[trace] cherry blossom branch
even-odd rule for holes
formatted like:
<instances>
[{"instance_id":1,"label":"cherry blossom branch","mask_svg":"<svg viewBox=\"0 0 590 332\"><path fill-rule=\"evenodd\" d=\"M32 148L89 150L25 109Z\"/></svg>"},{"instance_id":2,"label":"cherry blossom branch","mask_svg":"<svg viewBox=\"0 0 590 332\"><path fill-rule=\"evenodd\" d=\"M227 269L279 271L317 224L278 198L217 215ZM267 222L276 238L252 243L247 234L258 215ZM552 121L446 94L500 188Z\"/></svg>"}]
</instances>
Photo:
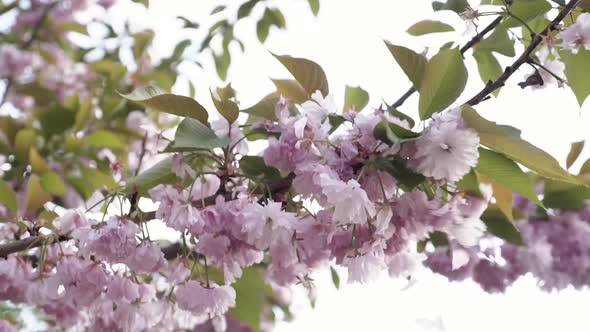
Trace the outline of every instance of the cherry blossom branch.
<instances>
[{"instance_id":1,"label":"cherry blossom branch","mask_svg":"<svg viewBox=\"0 0 590 332\"><path fill-rule=\"evenodd\" d=\"M481 41L485 36L488 33L497 27L501 22L504 17L501 15L494 19L491 23L478 33L462 47L461 46L460 52L462 56L471 48ZM412 95L418 90L413 86L408 89L409 90L390 106L395 108L399 107Z\"/></svg>"},{"instance_id":2,"label":"cherry blossom branch","mask_svg":"<svg viewBox=\"0 0 590 332\"><path fill-rule=\"evenodd\" d=\"M4 244L0 244L0 258L4 258L11 254L43 246L43 245L67 241L71 239L69 236L63 236L47 235L45 236L32 236L25 239L19 240ZM266 196L274 196L283 193L291 187L292 182L295 177L295 173L290 173L285 177L273 182L268 185L268 190L261 190L257 191L258 194L262 194ZM171 258L176 257L181 250L181 246L179 243L175 243L161 249L166 258ZM198 203L200 208L214 204L218 194L212 196L205 198L202 203ZM155 219L155 213L148 213L146 219L147 220ZM228 192L224 197L228 200L232 199ZM136 200L138 195L134 194L136 196L131 198L132 200Z\"/></svg>"},{"instance_id":3,"label":"cherry blossom branch","mask_svg":"<svg viewBox=\"0 0 590 332\"><path fill-rule=\"evenodd\" d=\"M543 31L538 34L535 34L530 44L519 57L511 66L506 67L503 73L497 80L488 82L482 90L468 101L464 104L474 106L487 99L488 95L504 85L508 78L523 64L531 61L531 55L539 44L542 42L544 36L546 36L551 30L555 29L560 22L576 7L580 0L571 0L548 25Z\"/></svg>"},{"instance_id":4,"label":"cherry blossom branch","mask_svg":"<svg viewBox=\"0 0 590 332\"><path fill-rule=\"evenodd\" d=\"M60 1L54 1L46 6L43 11L41 16L33 27L30 35L28 39L23 43L22 48L24 50L28 49L32 44L40 31L42 26L46 20L50 12ZM12 79L9 76L6 80L4 89L0 97L0 105L1 107L4 103L13 83Z\"/></svg>"}]
</instances>

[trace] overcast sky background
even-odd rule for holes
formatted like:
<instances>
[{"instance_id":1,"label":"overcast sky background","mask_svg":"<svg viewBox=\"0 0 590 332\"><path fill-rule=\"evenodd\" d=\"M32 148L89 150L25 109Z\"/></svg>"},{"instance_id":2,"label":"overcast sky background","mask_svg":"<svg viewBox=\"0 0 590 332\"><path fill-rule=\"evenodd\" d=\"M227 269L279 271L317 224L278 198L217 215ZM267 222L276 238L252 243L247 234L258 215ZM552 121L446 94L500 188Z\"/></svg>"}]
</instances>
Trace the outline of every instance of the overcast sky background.
<instances>
[{"instance_id":1,"label":"overcast sky background","mask_svg":"<svg viewBox=\"0 0 590 332\"><path fill-rule=\"evenodd\" d=\"M267 51L312 59L324 68L338 104L342 105L345 85L359 85L370 92L370 106L377 107L382 98L391 103L404 93L411 85L383 44L383 39L421 51L427 46L436 47L450 41L465 42L471 35L464 35L465 25L454 13L433 13L429 0L398 1L376 0L322 0L319 17L313 17L305 0L273 0L282 9L287 20L287 31L272 31L265 45L260 45L256 39L255 20L248 19L236 26L236 33L247 45L246 53L234 52L228 80L232 82L242 106L249 107L274 89L269 78L287 78L289 74ZM515 283L505 294L488 295L472 282L450 283L444 278L425 271L416 275L417 282L406 290L406 280L393 280L384 275L380 280L368 285L346 285L346 271L341 271L342 287L338 292L332 284L328 271L324 270L315 275L318 296L315 309L310 308L299 286L295 293L295 321L288 323L279 323L276 331L447 331L452 332L491 331L588 331L590 327L590 292L571 289L550 293L540 291L532 278L524 278ZM507 83L499 98L485 101L476 109L487 118L522 129L524 138L555 156L563 166L571 142L590 138L590 102L581 111L572 92L554 87L536 91L522 90L516 85L530 69L525 67ZM168 54L179 37L177 15L183 15L207 26L209 12L220 1L202 0L152 0L148 13L135 6L117 6L112 14L114 20L132 13L136 28L155 26L157 34L153 53ZM208 89L221 84L214 71L212 61L204 56L205 72L189 65L183 66L183 72L196 83L198 101L207 105L210 101ZM423 38L411 37L404 32L411 24L424 19L438 19L453 25L459 31ZM458 102L464 102L483 87L473 59L468 56L466 62L470 71L469 84ZM417 94L399 109L417 118ZM585 151L574 167L575 171L589 155ZM179 84L174 91L187 94L187 85ZM503 64L509 64L504 57L498 56ZM487 20L481 19L480 26L485 26ZM262 15L257 10L252 15Z\"/></svg>"}]
</instances>

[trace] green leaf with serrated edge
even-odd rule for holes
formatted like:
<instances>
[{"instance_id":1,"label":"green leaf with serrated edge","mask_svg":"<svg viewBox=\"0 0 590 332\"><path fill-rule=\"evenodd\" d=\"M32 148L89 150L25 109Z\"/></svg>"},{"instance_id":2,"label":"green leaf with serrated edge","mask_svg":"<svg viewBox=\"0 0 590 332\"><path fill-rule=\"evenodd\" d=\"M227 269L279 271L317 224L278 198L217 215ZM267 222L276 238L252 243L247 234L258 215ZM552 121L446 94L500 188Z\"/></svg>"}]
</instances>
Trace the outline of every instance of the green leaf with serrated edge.
<instances>
[{"instance_id":1,"label":"green leaf with serrated edge","mask_svg":"<svg viewBox=\"0 0 590 332\"><path fill-rule=\"evenodd\" d=\"M308 0L309 5L311 10L315 17L316 16L317 16L319 12L320 8L320 0Z\"/></svg>"},{"instance_id":2,"label":"green leaf with serrated edge","mask_svg":"<svg viewBox=\"0 0 590 332\"><path fill-rule=\"evenodd\" d=\"M575 162L581 153L583 149L585 141L580 141L571 144L571 147L566 159L566 168L570 168Z\"/></svg>"},{"instance_id":3,"label":"green leaf with serrated edge","mask_svg":"<svg viewBox=\"0 0 590 332\"><path fill-rule=\"evenodd\" d=\"M318 90L325 96L329 95L329 90L327 78L323 69L316 63L310 60L302 58L297 58L286 55L278 55L271 53L277 60L282 63L293 76L298 81L308 94L312 94Z\"/></svg>"},{"instance_id":4,"label":"green leaf with serrated edge","mask_svg":"<svg viewBox=\"0 0 590 332\"><path fill-rule=\"evenodd\" d=\"M172 171L172 157L162 160L130 180L127 186L128 191L133 192L131 191L137 190L142 195L147 194L148 190L160 184L167 184L179 182L180 180Z\"/></svg>"},{"instance_id":5,"label":"green leaf with serrated edge","mask_svg":"<svg viewBox=\"0 0 590 332\"><path fill-rule=\"evenodd\" d=\"M583 185L575 185L568 183L546 179L545 181L543 202L547 208L553 208L573 210L580 210L587 206L586 200L590 199L590 187Z\"/></svg>"},{"instance_id":6,"label":"green leaf with serrated edge","mask_svg":"<svg viewBox=\"0 0 590 332\"><path fill-rule=\"evenodd\" d=\"M542 207L543 206L534 189L534 184L531 180L520 168L514 161L501 154L491 150L480 148L479 151L480 156L477 164L475 168L477 172L506 187Z\"/></svg>"},{"instance_id":7,"label":"green leaf with serrated edge","mask_svg":"<svg viewBox=\"0 0 590 332\"><path fill-rule=\"evenodd\" d=\"M562 61L565 65L565 69L564 74L580 106L582 105L590 93L590 76L586 70L590 64L590 51L580 47L577 54L574 54L568 51L562 51L559 53Z\"/></svg>"},{"instance_id":8,"label":"green leaf with serrated edge","mask_svg":"<svg viewBox=\"0 0 590 332\"><path fill-rule=\"evenodd\" d=\"M236 303L235 307L230 309L229 314L234 318L244 323L254 331L260 331L260 326L262 311L268 300L274 298L274 293L269 285L265 281L260 271L255 268L251 267L243 270L242 276L232 285L236 292Z\"/></svg>"},{"instance_id":9,"label":"green leaf with serrated edge","mask_svg":"<svg viewBox=\"0 0 590 332\"><path fill-rule=\"evenodd\" d=\"M101 148L120 149L126 148L119 136L109 131L103 130L99 130L91 133L87 135L84 139L85 142L90 145Z\"/></svg>"},{"instance_id":10,"label":"green leaf with serrated edge","mask_svg":"<svg viewBox=\"0 0 590 332\"><path fill-rule=\"evenodd\" d=\"M490 35L482 40L474 46L474 51L479 51L496 52L506 56L511 57L515 56L514 41L510 37L506 28L496 27Z\"/></svg>"},{"instance_id":11,"label":"green leaf with serrated edge","mask_svg":"<svg viewBox=\"0 0 590 332\"><path fill-rule=\"evenodd\" d=\"M388 158L378 157L375 161L376 166L381 169L385 171L394 177L398 182L403 190L409 191L425 181L426 178L423 175L415 173L406 166L406 162L402 159L398 157Z\"/></svg>"},{"instance_id":12,"label":"green leaf with serrated edge","mask_svg":"<svg viewBox=\"0 0 590 332\"><path fill-rule=\"evenodd\" d=\"M465 0L453 0L439 1L437 0L432 2L432 7L434 11L445 10L451 10L457 13L458 14L462 14L469 7L469 3Z\"/></svg>"},{"instance_id":13,"label":"green leaf with serrated edge","mask_svg":"<svg viewBox=\"0 0 590 332\"><path fill-rule=\"evenodd\" d=\"M503 70L501 66L498 61L491 52L483 51L474 51L473 55L477 63L478 67L479 74L484 84L486 84L490 81L495 81L502 74ZM496 89L491 93L495 96L499 95L500 89Z\"/></svg>"},{"instance_id":14,"label":"green leaf with serrated edge","mask_svg":"<svg viewBox=\"0 0 590 332\"><path fill-rule=\"evenodd\" d=\"M55 195L60 196L66 195L67 188L65 184L61 178L58 174L52 171L49 171L41 175L40 179L40 183L43 189L48 192Z\"/></svg>"},{"instance_id":15,"label":"green leaf with serrated edge","mask_svg":"<svg viewBox=\"0 0 590 332\"><path fill-rule=\"evenodd\" d=\"M239 108L236 103L228 99L218 99L211 90L211 97L214 105L219 113L227 120L230 125L234 123L237 119L239 115Z\"/></svg>"},{"instance_id":16,"label":"green leaf with serrated edge","mask_svg":"<svg viewBox=\"0 0 590 332\"><path fill-rule=\"evenodd\" d=\"M507 218L500 210L496 205L490 204L487 209L482 216L481 219L486 225L488 232L500 238L517 245L524 245L522 238L518 230Z\"/></svg>"},{"instance_id":17,"label":"green leaf with serrated edge","mask_svg":"<svg viewBox=\"0 0 590 332\"><path fill-rule=\"evenodd\" d=\"M308 94L298 81L294 80L286 79L271 79L277 89L277 93L283 96L293 102L293 103L300 104L310 99Z\"/></svg>"},{"instance_id":18,"label":"green leaf with serrated edge","mask_svg":"<svg viewBox=\"0 0 590 332\"><path fill-rule=\"evenodd\" d=\"M503 154L514 161L545 177L581 185L580 181L561 168L559 164L551 155L529 143L519 138L507 134L505 130L494 123L482 118L471 106L465 105L462 108L462 115L467 125L476 131L479 135L481 144L499 153Z\"/></svg>"},{"instance_id":19,"label":"green leaf with serrated edge","mask_svg":"<svg viewBox=\"0 0 590 332\"><path fill-rule=\"evenodd\" d=\"M332 266L330 267L331 277L332 281L336 289L339 289L340 287L340 278L337 271Z\"/></svg>"},{"instance_id":20,"label":"green leaf with serrated edge","mask_svg":"<svg viewBox=\"0 0 590 332\"><path fill-rule=\"evenodd\" d=\"M229 138L225 137L221 138L216 135L215 132L198 121L190 118L185 118L179 125L176 130L174 141L171 143L169 151L210 150L219 147L223 147L229 144Z\"/></svg>"},{"instance_id":21,"label":"green leaf with serrated edge","mask_svg":"<svg viewBox=\"0 0 590 332\"><path fill-rule=\"evenodd\" d=\"M354 107L355 111L359 112L368 104L369 100L369 93L360 87L353 87L347 85L345 88L345 100L343 110L343 112L349 111Z\"/></svg>"},{"instance_id":22,"label":"green leaf with serrated edge","mask_svg":"<svg viewBox=\"0 0 590 332\"><path fill-rule=\"evenodd\" d=\"M4 181L0 179L0 203L4 204L13 214L18 214L18 200L17 196L15 192L10 185Z\"/></svg>"},{"instance_id":23,"label":"green leaf with serrated edge","mask_svg":"<svg viewBox=\"0 0 590 332\"><path fill-rule=\"evenodd\" d=\"M439 21L429 20L424 20L419 22L418 22L409 27L407 31L410 35L417 36L433 33L437 33L454 31L454 28L450 25Z\"/></svg>"},{"instance_id":24,"label":"green leaf with serrated edge","mask_svg":"<svg viewBox=\"0 0 590 332\"><path fill-rule=\"evenodd\" d=\"M373 133L376 138L390 145L392 144L405 142L415 140L421 136L421 133L416 133L412 131L393 123L382 121L375 126Z\"/></svg>"},{"instance_id":25,"label":"green leaf with serrated edge","mask_svg":"<svg viewBox=\"0 0 590 332\"><path fill-rule=\"evenodd\" d=\"M37 174L32 174L29 178L28 184L27 185L26 204L25 204L27 211L35 211L41 207L47 202L51 200L51 195L45 191L42 187L40 183L40 179Z\"/></svg>"},{"instance_id":26,"label":"green leaf with serrated edge","mask_svg":"<svg viewBox=\"0 0 590 332\"><path fill-rule=\"evenodd\" d=\"M506 15L506 19L502 23L502 27L514 28L522 25L523 24L519 21L528 22L547 13L552 7L547 1L543 0L513 0L511 6L510 4L509 10L512 16ZM511 16L517 17L517 19Z\"/></svg>"},{"instance_id":27,"label":"green leaf with serrated edge","mask_svg":"<svg viewBox=\"0 0 590 332\"><path fill-rule=\"evenodd\" d=\"M422 120L430 118L432 114L442 111L453 103L461 94L466 86L468 73L458 48L453 49L442 49L439 53L429 60L425 67L420 86L419 113Z\"/></svg>"},{"instance_id":28,"label":"green leaf with serrated edge","mask_svg":"<svg viewBox=\"0 0 590 332\"><path fill-rule=\"evenodd\" d=\"M203 123L207 123L208 118L208 114L205 108L196 101L189 97L171 94L167 93L156 87L149 86L135 90L129 94L121 94L122 97L137 103L147 108L180 116L193 118Z\"/></svg>"},{"instance_id":29,"label":"green leaf with serrated edge","mask_svg":"<svg viewBox=\"0 0 590 332\"><path fill-rule=\"evenodd\" d=\"M263 158L258 156L244 156L240 159L239 164L241 169L245 175L251 178L258 179L264 179L270 181L277 180L281 178L281 174L276 168L272 167L266 165Z\"/></svg>"},{"instance_id":30,"label":"green leaf with serrated edge","mask_svg":"<svg viewBox=\"0 0 590 332\"><path fill-rule=\"evenodd\" d=\"M394 45L386 41L384 41L390 52L398 64L412 83L415 88L419 89L421 84L423 75L427 61L426 57L413 51L413 50L400 46Z\"/></svg>"}]
</instances>

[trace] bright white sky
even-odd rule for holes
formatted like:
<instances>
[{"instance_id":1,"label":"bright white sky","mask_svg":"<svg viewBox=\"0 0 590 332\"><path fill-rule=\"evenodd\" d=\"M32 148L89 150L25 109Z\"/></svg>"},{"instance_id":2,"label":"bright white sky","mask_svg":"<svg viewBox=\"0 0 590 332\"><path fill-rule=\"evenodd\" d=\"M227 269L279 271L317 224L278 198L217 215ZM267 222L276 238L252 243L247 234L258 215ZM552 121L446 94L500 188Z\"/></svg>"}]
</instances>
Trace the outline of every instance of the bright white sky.
<instances>
[{"instance_id":1,"label":"bright white sky","mask_svg":"<svg viewBox=\"0 0 590 332\"><path fill-rule=\"evenodd\" d=\"M235 30L248 46L245 54L234 53L229 77L243 106L250 106L274 89L269 77L288 77L288 73L267 51L312 59L324 67L337 102L342 103L345 84L359 85L370 92L372 106L378 106L382 97L391 103L407 90L410 84L383 44L381 38L421 51L427 46L439 46L451 40L464 41L468 37L462 35L466 25L455 15L431 12L430 0L397 1L375 0L322 0L319 18L312 17L305 0L276 0L287 19L288 31L272 31L266 44L262 46L256 41L255 22L251 20L241 23ZM333 286L328 271L322 271L316 277L318 299L314 310L310 309L300 291L296 293L295 322L278 324L277 331L444 331L454 332L489 331L589 331L590 317L586 312L590 305L590 292L569 289L558 293L546 293L537 289L532 278L521 279L503 295L488 295L472 282L452 283L425 271L417 275L417 283L405 291L405 280L392 280L386 276L369 285L347 285L345 271L341 272L342 286L338 292ZM590 138L590 102L581 111L571 91L554 87L539 91L521 90L517 85L523 74L517 75L500 94L500 98L486 101L477 108L487 118L522 129L524 138L554 155L563 164L571 142ZM205 0L152 0L149 13L143 13L135 7L119 9L127 15L132 11L138 22L145 22L145 26L157 26L156 52L170 52L174 39L179 37L173 16L184 15L206 24L209 11L219 1ZM433 38L419 38L408 36L404 31L413 23L427 18L444 20L456 27L459 33L440 34ZM186 72L196 84L198 100L206 105L209 101L208 87L221 85L213 71L204 73L187 65ZM467 89L459 101L465 101L482 87L473 59L468 57L467 63L470 70L470 78ZM417 114L417 96L413 96L400 110L413 115ZM177 93L187 92L186 87L178 86ZM575 168L589 156L585 152ZM213 68L212 63L206 62L206 68Z\"/></svg>"}]
</instances>

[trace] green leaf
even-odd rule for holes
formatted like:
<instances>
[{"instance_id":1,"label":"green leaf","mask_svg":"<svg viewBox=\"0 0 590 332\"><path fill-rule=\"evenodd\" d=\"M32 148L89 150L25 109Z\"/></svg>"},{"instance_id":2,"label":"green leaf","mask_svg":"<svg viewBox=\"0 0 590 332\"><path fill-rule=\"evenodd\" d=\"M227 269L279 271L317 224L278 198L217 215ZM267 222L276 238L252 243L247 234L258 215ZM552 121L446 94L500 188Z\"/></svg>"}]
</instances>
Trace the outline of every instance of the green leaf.
<instances>
[{"instance_id":1,"label":"green leaf","mask_svg":"<svg viewBox=\"0 0 590 332\"><path fill-rule=\"evenodd\" d=\"M468 74L462 58L458 48L453 49L444 49L439 51L439 53L429 60L425 67L419 90L420 94L419 105L419 113L422 120L430 118L432 114L442 111L449 106L460 96L466 85Z\"/></svg>"},{"instance_id":2,"label":"green leaf","mask_svg":"<svg viewBox=\"0 0 590 332\"><path fill-rule=\"evenodd\" d=\"M103 173L103 172L97 169L84 166L80 167L82 173L83 179L91 184L94 188L101 189L105 187L108 189L114 189L117 185L116 183L110 174Z\"/></svg>"},{"instance_id":3,"label":"green leaf","mask_svg":"<svg viewBox=\"0 0 590 332\"><path fill-rule=\"evenodd\" d=\"M58 196L62 196L66 194L67 188L65 184L61 178L58 174L52 171L49 171L40 176L40 182L41 186L45 191Z\"/></svg>"},{"instance_id":4,"label":"green leaf","mask_svg":"<svg viewBox=\"0 0 590 332\"><path fill-rule=\"evenodd\" d=\"M226 9L226 6L222 5L219 5L215 7L214 8L211 12L210 15L213 15L218 13Z\"/></svg>"},{"instance_id":5,"label":"green leaf","mask_svg":"<svg viewBox=\"0 0 590 332\"><path fill-rule=\"evenodd\" d=\"M543 0L513 0L509 8L511 15L518 17L521 21L528 22L538 17L543 15L549 11L552 7L547 1ZM518 20L513 17L507 15L507 18L503 21L502 25L505 27L512 28L517 27L523 24Z\"/></svg>"},{"instance_id":6,"label":"green leaf","mask_svg":"<svg viewBox=\"0 0 590 332\"><path fill-rule=\"evenodd\" d=\"M515 56L514 41L510 37L506 28L501 27L497 27L489 36L484 39L474 46L475 51L481 51L496 52L506 56L511 57Z\"/></svg>"},{"instance_id":7,"label":"green leaf","mask_svg":"<svg viewBox=\"0 0 590 332\"><path fill-rule=\"evenodd\" d=\"M580 170L579 175L583 175L590 174L590 159L589 159L585 161Z\"/></svg>"},{"instance_id":8,"label":"green leaf","mask_svg":"<svg viewBox=\"0 0 590 332\"><path fill-rule=\"evenodd\" d=\"M239 114L239 107L232 101L228 99L222 99L220 100L216 98L211 90L211 96L213 103L220 114L227 120L230 125L235 122L238 118Z\"/></svg>"},{"instance_id":9,"label":"green leaf","mask_svg":"<svg viewBox=\"0 0 590 332\"><path fill-rule=\"evenodd\" d=\"M417 36L433 33L447 32L454 31L453 27L445 23L439 21L429 20L423 20L412 25L407 31L410 35Z\"/></svg>"},{"instance_id":10,"label":"green leaf","mask_svg":"<svg viewBox=\"0 0 590 332\"><path fill-rule=\"evenodd\" d=\"M206 109L193 99L189 97L171 94L165 92L155 87L150 86L137 89L129 94L121 94L122 97L135 102L147 108L180 116L193 118L203 123L207 123L208 115Z\"/></svg>"},{"instance_id":11,"label":"green leaf","mask_svg":"<svg viewBox=\"0 0 590 332\"><path fill-rule=\"evenodd\" d=\"M91 133L87 135L84 139L85 142L90 145L101 148L124 149L125 147L120 137L113 133L105 130L99 130Z\"/></svg>"},{"instance_id":12,"label":"green leaf","mask_svg":"<svg viewBox=\"0 0 590 332\"><path fill-rule=\"evenodd\" d=\"M405 191L410 191L417 186L425 181L426 178L423 175L415 173L406 166L406 162L402 159L396 156L397 157L390 158L378 157L375 161L376 166L381 169L385 171L391 175L397 180L401 187Z\"/></svg>"},{"instance_id":13,"label":"green leaf","mask_svg":"<svg viewBox=\"0 0 590 332\"><path fill-rule=\"evenodd\" d=\"M345 89L345 100L343 110L344 113L354 107L355 111L359 112L368 104L369 100L369 93L360 87L352 87L347 85Z\"/></svg>"},{"instance_id":14,"label":"green leaf","mask_svg":"<svg viewBox=\"0 0 590 332\"><path fill-rule=\"evenodd\" d=\"M41 207L47 202L51 200L51 195L44 190L41 185L38 175L32 174L29 178L28 184L27 185L26 204L25 204L27 211L35 211Z\"/></svg>"},{"instance_id":15,"label":"green leaf","mask_svg":"<svg viewBox=\"0 0 590 332\"><path fill-rule=\"evenodd\" d=\"M29 162L31 165L33 173L35 173L40 174L46 172L49 167L49 166L46 160L39 154L35 148L31 146L29 150Z\"/></svg>"},{"instance_id":16,"label":"green leaf","mask_svg":"<svg viewBox=\"0 0 590 332\"><path fill-rule=\"evenodd\" d=\"M252 106L240 111L254 116L263 118L271 120L276 120L276 116L275 111L276 104L279 100L279 97L276 96L276 94L270 94L265 97L260 101L256 104Z\"/></svg>"},{"instance_id":17,"label":"green leaf","mask_svg":"<svg viewBox=\"0 0 590 332\"><path fill-rule=\"evenodd\" d=\"M266 298L274 298L274 293L269 285L265 281L260 271L255 268L251 267L243 270L242 277L232 285L236 292L236 306L228 311L231 316L247 325L254 331L260 332L260 327L262 311L267 302Z\"/></svg>"},{"instance_id":18,"label":"green leaf","mask_svg":"<svg viewBox=\"0 0 590 332\"><path fill-rule=\"evenodd\" d=\"M434 11L445 10L451 10L457 13L457 14L461 14L465 11L468 6L469 8L469 3L465 0L451 0L441 1L437 0L432 2L432 7Z\"/></svg>"},{"instance_id":19,"label":"green leaf","mask_svg":"<svg viewBox=\"0 0 590 332\"><path fill-rule=\"evenodd\" d=\"M387 111L392 115L402 120L403 120L407 121L411 129L412 128L415 126L415 122L412 117L409 116L397 110L396 108L386 104L387 108Z\"/></svg>"},{"instance_id":20,"label":"green leaf","mask_svg":"<svg viewBox=\"0 0 590 332\"><path fill-rule=\"evenodd\" d=\"M275 85L277 89L277 93L287 98L293 102L293 103L300 104L308 100L309 100L309 95L306 91L301 85L298 81L289 79L272 79L272 81Z\"/></svg>"},{"instance_id":21,"label":"green leaf","mask_svg":"<svg viewBox=\"0 0 590 332\"><path fill-rule=\"evenodd\" d=\"M125 75L128 69L123 65L119 63L109 60L104 60L98 61L91 64L91 66L96 72L105 76L111 81L116 82L122 80Z\"/></svg>"},{"instance_id":22,"label":"green leaf","mask_svg":"<svg viewBox=\"0 0 590 332\"><path fill-rule=\"evenodd\" d=\"M302 58L297 58L286 55L278 55L271 53L277 60L283 64L309 95L313 94L314 92L318 90L325 96L329 95L329 90L327 78L323 69L316 63L310 60Z\"/></svg>"},{"instance_id":23,"label":"green leaf","mask_svg":"<svg viewBox=\"0 0 590 332\"><path fill-rule=\"evenodd\" d=\"M272 25L271 21L272 20L268 18L267 13L269 12L268 8L267 8L264 15L257 23L256 29L257 35L258 38L261 43L265 42L269 34L271 25Z\"/></svg>"},{"instance_id":24,"label":"green leaf","mask_svg":"<svg viewBox=\"0 0 590 332\"><path fill-rule=\"evenodd\" d=\"M36 136L34 129L25 128L18 131L15 137L15 149L17 160L24 162L28 160L30 148Z\"/></svg>"},{"instance_id":25,"label":"green leaf","mask_svg":"<svg viewBox=\"0 0 590 332\"><path fill-rule=\"evenodd\" d=\"M251 178L270 181L275 181L281 178L281 174L276 168L272 167L266 165L263 158L258 156L243 156L239 162L240 167L244 174Z\"/></svg>"},{"instance_id":26,"label":"green leaf","mask_svg":"<svg viewBox=\"0 0 590 332\"><path fill-rule=\"evenodd\" d=\"M148 29L134 34L132 36L134 40L133 50L133 54L135 59L139 59L144 54L151 43L155 35L154 31Z\"/></svg>"},{"instance_id":27,"label":"green leaf","mask_svg":"<svg viewBox=\"0 0 590 332\"><path fill-rule=\"evenodd\" d=\"M481 144L521 164L542 176L558 180L576 184L580 184L580 181L561 168L558 162L549 154L526 141L510 135L501 127L481 117L474 109L467 105L464 105L462 111L463 118L468 126L474 129L479 135Z\"/></svg>"},{"instance_id":28,"label":"green leaf","mask_svg":"<svg viewBox=\"0 0 590 332\"><path fill-rule=\"evenodd\" d=\"M495 81L502 74L503 70L501 66L498 61L491 52L483 51L474 51L473 55L477 63L478 67L479 74L485 85L490 81ZM491 93L496 97L501 89L497 89Z\"/></svg>"},{"instance_id":29,"label":"green leaf","mask_svg":"<svg viewBox=\"0 0 590 332\"><path fill-rule=\"evenodd\" d=\"M581 153L583 149L585 141L580 141L578 142L572 143L571 146L570 150L567 156L566 163L566 168L570 168L574 163L577 159Z\"/></svg>"},{"instance_id":30,"label":"green leaf","mask_svg":"<svg viewBox=\"0 0 590 332\"><path fill-rule=\"evenodd\" d=\"M526 198L538 205L543 207L534 189L534 184L530 178L526 175L514 161L499 153L486 149L480 148L479 151L480 156L475 170L479 173L504 186Z\"/></svg>"},{"instance_id":31,"label":"green leaf","mask_svg":"<svg viewBox=\"0 0 590 332\"><path fill-rule=\"evenodd\" d=\"M477 173L471 168L470 172L465 175L457 184L457 188L461 191L468 194L479 197L483 197L480 188L480 182Z\"/></svg>"},{"instance_id":32,"label":"green leaf","mask_svg":"<svg viewBox=\"0 0 590 332\"><path fill-rule=\"evenodd\" d=\"M402 69L406 75L413 84L415 88L419 89L427 61L426 57L413 51L413 50L400 46L394 45L386 41L384 41L390 52L398 64Z\"/></svg>"},{"instance_id":33,"label":"green leaf","mask_svg":"<svg viewBox=\"0 0 590 332\"><path fill-rule=\"evenodd\" d=\"M590 93L590 76L585 69L590 65L590 51L580 47L578 53L574 54L568 51L564 51L560 52L561 59L565 65L565 70L564 72L567 80L571 88L575 95L578 102L581 107L584 102Z\"/></svg>"},{"instance_id":34,"label":"green leaf","mask_svg":"<svg viewBox=\"0 0 590 332\"><path fill-rule=\"evenodd\" d=\"M558 181L547 179L545 183L543 202L547 208L553 208L577 210L583 209L586 205L586 200L590 199L590 188L585 185L575 185Z\"/></svg>"},{"instance_id":35,"label":"green leaf","mask_svg":"<svg viewBox=\"0 0 590 332\"><path fill-rule=\"evenodd\" d=\"M247 16L249 16L252 10L255 6L260 0L249 0L241 5L238 9L237 15L238 19L241 19Z\"/></svg>"},{"instance_id":36,"label":"green leaf","mask_svg":"<svg viewBox=\"0 0 590 332\"><path fill-rule=\"evenodd\" d=\"M75 177L69 176L65 178L69 183L76 191L79 194L85 199L83 200L88 200L93 194L95 190L95 189L86 179L79 177Z\"/></svg>"},{"instance_id":37,"label":"green leaf","mask_svg":"<svg viewBox=\"0 0 590 332\"><path fill-rule=\"evenodd\" d=\"M500 209L495 205L491 204L481 217L482 221L486 224L488 232L500 238L517 245L524 245L522 238L517 228L511 223Z\"/></svg>"},{"instance_id":38,"label":"green leaf","mask_svg":"<svg viewBox=\"0 0 590 332\"><path fill-rule=\"evenodd\" d=\"M331 273L331 278L334 285L336 289L339 289L340 285L340 279L338 274L336 270L331 265L330 269Z\"/></svg>"},{"instance_id":39,"label":"green leaf","mask_svg":"<svg viewBox=\"0 0 590 332\"><path fill-rule=\"evenodd\" d=\"M142 195L147 195L148 190L160 184L176 183L181 180L172 172L172 157L163 160L146 170L142 172L137 176L130 180L126 188L130 191L136 190Z\"/></svg>"},{"instance_id":40,"label":"green leaf","mask_svg":"<svg viewBox=\"0 0 590 332\"><path fill-rule=\"evenodd\" d=\"M0 203L4 204L15 216L18 212L18 199L16 194L10 185L4 181L0 179Z\"/></svg>"},{"instance_id":41,"label":"green leaf","mask_svg":"<svg viewBox=\"0 0 590 332\"><path fill-rule=\"evenodd\" d=\"M79 131L83 129L87 126L90 121L92 113L92 100L89 98L82 101L79 106L77 112L75 116L74 131Z\"/></svg>"},{"instance_id":42,"label":"green leaf","mask_svg":"<svg viewBox=\"0 0 590 332\"><path fill-rule=\"evenodd\" d=\"M41 125L45 133L49 135L57 134L61 134L74 125L76 113L65 108L59 106L55 106L40 115L40 119Z\"/></svg>"},{"instance_id":43,"label":"green leaf","mask_svg":"<svg viewBox=\"0 0 590 332\"><path fill-rule=\"evenodd\" d=\"M317 16L319 12L320 8L320 1L318 0L308 0L309 5L311 10L315 17L316 16Z\"/></svg>"},{"instance_id":44,"label":"green leaf","mask_svg":"<svg viewBox=\"0 0 590 332\"><path fill-rule=\"evenodd\" d=\"M229 66L231 62L231 56L228 48L224 48L221 53L222 54L214 54L214 60L216 68L216 71L221 80L224 81L227 79L227 75Z\"/></svg>"},{"instance_id":45,"label":"green leaf","mask_svg":"<svg viewBox=\"0 0 590 332\"><path fill-rule=\"evenodd\" d=\"M174 141L170 145L170 151L181 151L206 150L210 150L219 147L223 147L229 144L229 138L225 137L221 138L216 135L214 131L209 128L198 121L190 118L185 118L179 125L176 130Z\"/></svg>"},{"instance_id":46,"label":"green leaf","mask_svg":"<svg viewBox=\"0 0 590 332\"><path fill-rule=\"evenodd\" d=\"M420 137L421 135L420 133L416 133L412 131L393 123L382 121L375 126L373 133L376 138L390 145L392 144L401 143L414 140Z\"/></svg>"}]
</instances>

